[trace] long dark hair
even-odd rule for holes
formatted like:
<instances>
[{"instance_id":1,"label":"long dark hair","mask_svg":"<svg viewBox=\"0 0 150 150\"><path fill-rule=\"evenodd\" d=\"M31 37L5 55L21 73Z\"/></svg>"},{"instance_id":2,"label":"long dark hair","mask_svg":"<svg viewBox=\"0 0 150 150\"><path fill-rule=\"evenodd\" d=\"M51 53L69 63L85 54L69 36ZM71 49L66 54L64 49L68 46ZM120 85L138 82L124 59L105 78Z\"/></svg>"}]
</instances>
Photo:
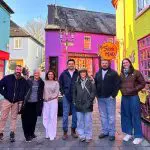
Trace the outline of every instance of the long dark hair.
<instances>
[{"instance_id":1,"label":"long dark hair","mask_svg":"<svg viewBox=\"0 0 150 150\"><path fill-rule=\"evenodd\" d=\"M122 60L121 73L125 74L124 73L123 61L126 60L130 63L129 72L130 73L132 74L134 72L134 68L132 64L132 63L129 58L125 58Z\"/></svg>"},{"instance_id":2,"label":"long dark hair","mask_svg":"<svg viewBox=\"0 0 150 150\"><path fill-rule=\"evenodd\" d=\"M53 80L56 80L56 76L54 71L52 70L50 70L46 73L45 80L49 80L48 75L49 73L53 73L54 77Z\"/></svg>"}]
</instances>

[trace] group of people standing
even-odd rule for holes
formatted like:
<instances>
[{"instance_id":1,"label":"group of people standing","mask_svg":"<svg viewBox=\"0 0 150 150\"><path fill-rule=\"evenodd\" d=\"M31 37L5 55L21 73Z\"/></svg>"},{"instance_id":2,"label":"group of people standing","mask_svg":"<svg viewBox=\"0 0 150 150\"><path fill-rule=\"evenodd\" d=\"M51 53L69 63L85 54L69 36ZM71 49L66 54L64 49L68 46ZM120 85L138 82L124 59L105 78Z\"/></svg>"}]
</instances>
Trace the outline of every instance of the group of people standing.
<instances>
[{"instance_id":1,"label":"group of people standing","mask_svg":"<svg viewBox=\"0 0 150 150\"><path fill-rule=\"evenodd\" d=\"M137 93L145 87L145 82L143 76L139 71L135 70L131 62L127 57L122 62L121 74L120 75L110 67L111 65L109 60L101 60L101 66L94 78L89 76L86 68L82 68L78 71L75 67L75 61L71 59L67 61L67 69L62 72L57 82L54 71L48 71L44 82L40 77L40 70L34 70L34 76L26 80L21 75L21 66L16 67L15 73L4 77L0 82L0 93L4 96L5 100L3 102L1 107L0 130L0 140L3 140L3 132L10 111L11 109L11 114L10 118L11 122L10 131L10 141L15 142L15 133L18 110L21 113L22 125L26 141L29 142L34 138L36 138L35 131L37 116L43 115L43 123L46 133L45 138L52 140L56 139L57 127L58 97L60 91L63 103L63 140L67 140L68 136L68 117L71 110L72 116L71 135L75 138L79 137L80 141L90 143L92 139L92 114L95 97L97 97L98 105L102 128L99 137L101 139L108 136L110 141L114 141L116 129L115 125L116 115L116 97L120 89L122 94L121 107L121 123L122 131L126 134L123 140L128 141L134 137L133 143L137 144L141 143L142 139L141 119L140 112L140 101Z\"/></svg>"}]
</instances>

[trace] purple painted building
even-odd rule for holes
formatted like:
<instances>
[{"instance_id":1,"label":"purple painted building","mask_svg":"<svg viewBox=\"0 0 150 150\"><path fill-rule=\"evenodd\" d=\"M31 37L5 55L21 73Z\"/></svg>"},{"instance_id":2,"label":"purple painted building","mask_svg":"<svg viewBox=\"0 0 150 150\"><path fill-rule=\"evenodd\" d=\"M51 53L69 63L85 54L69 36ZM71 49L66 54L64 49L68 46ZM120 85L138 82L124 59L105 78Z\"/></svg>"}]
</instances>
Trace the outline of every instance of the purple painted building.
<instances>
[{"instance_id":1,"label":"purple painted building","mask_svg":"<svg viewBox=\"0 0 150 150\"><path fill-rule=\"evenodd\" d=\"M71 58L75 59L76 63L76 68L78 69L85 66L88 70L89 74L94 75L99 68L100 57L97 55L98 53L99 46L106 42L110 41L114 41L116 32L115 27L115 15L106 13L88 11L69 8L51 5L48 5L48 23L45 29L46 33L46 41L45 45L46 47L45 54L46 70L51 69L55 71L58 77L62 71L66 68L66 61ZM63 31L67 28L70 31L74 31L70 36L66 37L66 35L60 36L61 34L60 30ZM67 43L64 43L68 40L72 42ZM112 67L114 67L114 62L112 62ZM65 46L68 45L68 48Z\"/></svg>"}]
</instances>

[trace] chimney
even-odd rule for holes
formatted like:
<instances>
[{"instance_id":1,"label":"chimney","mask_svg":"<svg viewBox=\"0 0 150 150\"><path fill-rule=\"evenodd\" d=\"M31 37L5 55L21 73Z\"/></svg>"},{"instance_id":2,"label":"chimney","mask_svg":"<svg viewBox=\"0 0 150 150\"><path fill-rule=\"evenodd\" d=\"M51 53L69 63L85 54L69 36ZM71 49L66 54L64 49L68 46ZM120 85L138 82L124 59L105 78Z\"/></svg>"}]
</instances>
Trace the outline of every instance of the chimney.
<instances>
[{"instance_id":1,"label":"chimney","mask_svg":"<svg viewBox=\"0 0 150 150\"><path fill-rule=\"evenodd\" d=\"M48 24L54 24L55 20L55 5L48 5Z\"/></svg>"}]
</instances>

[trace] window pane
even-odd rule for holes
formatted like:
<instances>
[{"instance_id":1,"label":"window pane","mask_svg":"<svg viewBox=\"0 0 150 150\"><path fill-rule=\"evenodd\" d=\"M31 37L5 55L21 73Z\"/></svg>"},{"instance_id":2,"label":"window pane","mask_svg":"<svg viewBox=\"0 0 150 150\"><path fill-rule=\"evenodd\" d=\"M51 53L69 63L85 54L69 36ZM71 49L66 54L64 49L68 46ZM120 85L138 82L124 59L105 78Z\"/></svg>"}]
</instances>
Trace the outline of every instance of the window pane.
<instances>
[{"instance_id":1,"label":"window pane","mask_svg":"<svg viewBox=\"0 0 150 150\"><path fill-rule=\"evenodd\" d=\"M91 37L89 36L85 36L84 39L84 49L89 49L87 50L91 49Z\"/></svg>"}]
</instances>

